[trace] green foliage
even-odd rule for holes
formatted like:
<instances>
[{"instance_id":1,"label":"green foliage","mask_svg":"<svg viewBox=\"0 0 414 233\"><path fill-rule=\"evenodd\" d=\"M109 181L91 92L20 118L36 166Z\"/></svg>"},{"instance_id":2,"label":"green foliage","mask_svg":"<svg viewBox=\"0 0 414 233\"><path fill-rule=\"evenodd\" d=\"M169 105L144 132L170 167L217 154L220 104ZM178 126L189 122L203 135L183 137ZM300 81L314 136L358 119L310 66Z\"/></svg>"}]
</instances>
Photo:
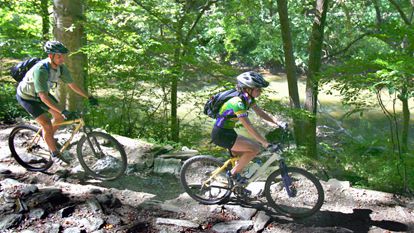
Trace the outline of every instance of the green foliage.
<instances>
[{"instance_id":1,"label":"green foliage","mask_svg":"<svg viewBox=\"0 0 414 233\"><path fill-rule=\"evenodd\" d=\"M174 147L195 146L202 153L213 154L219 157L227 157L227 151L208 143L211 122L201 114L201 108L208 97L225 86L232 87L239 69L276 68L284 64L284 59L276 1L259 0L255 1L243 0L217 1L204 12L200 12L207 1L174 1L170 0L126 1L112 0L108 1L86 0L85 5L85 17L84 26L87 33L87 46L81 49L88 57L88 73L86 84L90 92L99 97L101 108L91 110L87 121L92 125L121 135L144 138L157 143L170 143L172 81L178 79L178 108L181 142ZM390 139L384 136L385 127L378 127L371 118L365 125L359 125L353 117L366 108L375 106L375 95L380 89L403 99L412 98L414 94L412 78L413 70L414 28L404 24L395 8L387 1L350 1L331 1L324 41L324 61L331 66L321 76L321 83L330 85L342 95L345 105L355 107L344 119L347 129L361 128L373 136L363 140L346 140L338 146L337 141L319 143L320 161L316 162L304 156L300 148L290 152L288 158L291 162L312 170L320 171L322 166L333 177L350 180L354 184L388 191L399 190L403 187L400 173L404 167L413 168L412 150L397 159L393 150L387 147ZM39 11L39 0L22 1L14 0L0 0L0 58L21 58L29 56L42 56L42 24ZM308 57L308 42L314 15L313 0L300 1L288 1L288 7L296 65L304 71ZM8 83L1 83L0 121L12 121L15 117L27 115L14 99L15 87ZM265 109L286 119L314 117L305 111L293 110L280 101L263 96L258 103ZM374 2L379 3L382 19L381 25L377 21ZM400 4L404 12L412 9L407 0ZM6 75L6 66L1 66L1 75ZM409 184L412 188L413 176L409 173Z\"/></svg>"},{"instance_id":2,"label":"green foliage","mask_svg":"<svg viewBox=\"0 0 414 233\"><path fill-rule=\"evenodd\" d=\"M38 13L38 6L40 1L19 1L13 0L11 1L0 1L0 27L0 53L2 57L22 58L30 56L39 56L43 54L41 48L43 43L41 40L41 19Z\"/></svg>"},{"instance_id":3,"label":"green foliage","mask_svg":"<svg viewBox=\"0 0 414 233\"><path fill-rule=\"evenodd\" d=\"M402 193L406 191L406 186L414 188L413 184L408 180L413 178L413 173L409 174L405 177L404 167L407 167L414 162L412 156L403 155L403 160L396 156L398 152L390 145L390 138L383 133L389 129L381 115L371 115L363 117L355 115L349 115L342 120L342 124L347 130L348 134L333 133L329 136L325 136L319 146L320 155L319 160L329 177L338 179L351 181L352 185L390 192L391 191ZM371 119L369 121L363 120L367 118ZM404 180L409 181L406 184ZM382 134L382 137L377 136Z\"/></svg>"},{"instance_id":4,"label":"green foliage","mask_svg":"<svg viewBox=\"0 0 414 233\"><path fill-rule=\"evenodd\" d=\"M192 28L192 24L198 15L199 6L194 2L155 1L118 4L114 9L111 2L104 3L95 1L91 1L87 4L96 11L89 11L87 24L89 40L94 41L82 50L89 55L89 86L93 89L117 90L118 92L109 98L107 102L113 105L109 111L116 111L108 120L113 131L129 136L143 136L161 141L170 140L169 127L171 123L171 109L186 104L188 98L194 100L198 96L185 94L179 97L177 106L171 106L172 79L178 78L178 89L184 93L199 89L206 74L212 77L221 78L226 75L235 73L232 68L218 64L206 52L204 46L198 44L197 32L202 31L202 26ZM192 123L180 122L182 134L189 135L185 132L194 132ZM204 23L205 18L201 17L200 25ZM187 11L184 17L179 11ZM206 82L212 81L206 78Z\"/></svg>"},{"instance_id":5,"label":"green foliage","mask_svg":"<svg viewBox=\"0 0 414 233\"><path fill-rule=\"evenodd\" d=\"M16 88L14 84L0 81L0 105L2 106L0 109L0 122L7 123L14 123L16 120L16 118L23 117L27 117L28 115L24 109L18 104L16 98L15 99L16 92Z\"/></svg>"},{"instance_id":6,"label":"green foliage","mask_svg":"<svg viewBox=\"0 0 414 233\"><path fill-rule=\"evenodd\" d=\"M276 115L285 119L303 119L312 118L315 116L314 115L305 110L292 108L288 105L287 106L286 101L282 100L281 101L270 99L270 96L276 92L272 91L268 91L266 90L261 96L258 101L261 107L271 114L276 116Z\"/></svg>"}]
</instances>

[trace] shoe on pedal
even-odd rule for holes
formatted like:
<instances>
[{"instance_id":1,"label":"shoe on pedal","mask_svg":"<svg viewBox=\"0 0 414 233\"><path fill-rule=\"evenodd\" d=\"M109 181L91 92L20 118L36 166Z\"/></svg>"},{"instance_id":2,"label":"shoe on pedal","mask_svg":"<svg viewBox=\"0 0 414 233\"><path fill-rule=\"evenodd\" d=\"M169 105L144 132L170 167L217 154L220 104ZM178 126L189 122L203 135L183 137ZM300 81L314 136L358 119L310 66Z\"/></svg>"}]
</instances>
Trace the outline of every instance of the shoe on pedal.
<instances>
[{"instance_id":1,"label":"shoe on pedal","mask_svg":"<svg viewBox=\"0 0 414 233\"><path fill-rule=\"evenodd\" d=\"M72 159L72 158L68 152L66 151L65 151L62 153L58 152L52 153L52 158L59 160L67 164L71 164L70 163Z\"/></svg>"},{"instance_id":2,"label":"shoe on pedal","mask_svg":"<svg viewBox=\"0 0 414 233\"><path fill-rule=\"evenodd\" d=\"M248 179L242 176L238 173L236 175L232 175L230 171L227 171L227 176L231 177L231 178L233 182L234 186L245 186L243 185L247 184Z\"/></svg>"}]
</instances>

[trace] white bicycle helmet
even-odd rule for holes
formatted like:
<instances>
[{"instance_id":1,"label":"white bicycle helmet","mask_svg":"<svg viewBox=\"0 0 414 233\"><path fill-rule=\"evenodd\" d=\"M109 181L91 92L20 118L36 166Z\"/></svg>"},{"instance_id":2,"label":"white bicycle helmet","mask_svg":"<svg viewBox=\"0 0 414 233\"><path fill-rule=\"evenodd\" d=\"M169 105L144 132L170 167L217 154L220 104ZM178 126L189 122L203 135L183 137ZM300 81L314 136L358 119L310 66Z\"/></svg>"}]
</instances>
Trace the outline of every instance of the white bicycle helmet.
<instances>
[{"instance_id":1,"label":"white bicycle helmet","mask_svg":"<svg viewBox=\"0 0 414 233\"><path fill-rule=\"evenodd\" d=\"M57 41L47 41L44 46L44 51L49 54L65 54L69 52L69 51L61 42Z\"/></svg>"},{"instance_id":2,"label":"white bicycle helmet","mask_svg":"<svg viewBox=\"0 0 414 233\"><path fill-rule=\"evenodd\" d=\"M263 76L256 72L252 71L248 71L237 76L237 82L239 87L242 88L264 88L268 86L269 84L263 77Z\"/></svg>"}]
</instances>

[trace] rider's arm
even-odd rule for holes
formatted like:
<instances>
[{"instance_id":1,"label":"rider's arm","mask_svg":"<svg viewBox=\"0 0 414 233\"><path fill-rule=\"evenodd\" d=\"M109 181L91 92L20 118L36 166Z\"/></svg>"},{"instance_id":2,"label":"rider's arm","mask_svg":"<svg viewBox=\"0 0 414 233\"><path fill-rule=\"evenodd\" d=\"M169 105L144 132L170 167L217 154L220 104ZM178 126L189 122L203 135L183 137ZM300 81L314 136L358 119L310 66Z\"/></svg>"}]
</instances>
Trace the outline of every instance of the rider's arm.
<instances>
[{"instance_id":1,"label":"rider's arm","mask_svg":"<svg viewBox=\"0 0 414 233\"><path fill-rule=\"evenodd\" d=\"M263 119L267 121L275 124L278 125L277 121L271 116L259 107L260 106L255 105L251 107L255 112L255 113Z\"/></svg>"},{"instance_id":2,"label":"rider's arm","mask_svg":"<svg viewBox=\"0 0 414 233\"><path fill-rule=\"evenodd\" d=\"M62 73L61 77L60 77L64 83L66 83L71 89L72 90L79 95L85 98L89 98L90 97L88 93L75 83L66 65L62 65L61 64L60 69Z\"/></svg>"},{"instance_id":3,"label":"rider's arm","mask_svg":"<svg viewBox=\"0 0 414 233\"><path fill-rule=\"evenodd\" d=\"M54 110L60 113L62 110L56 103L56 102L52 100L49 96L49 92L48 81L49 75L47 70L45 69L40 68L40 69L34 71L33 74L33 78L34 88L37 95L43 103L49 107L49 108Z\"/></svg>"},{"instance_id":4,"label":"rider's arm","mask_svg":"<svg viewBox=\"0 0 414 233\"><path fill-rule=\"evenodd\" d=\"M53 100L49 97L48 92L40 92L39 91L38 96L43 103L47 105L50 109L54 109L52 110L59 112L60 114L63 110L59 108Z\"/></svg>"},{"instance_id":5,"label":"rider's arm","mask_svg":"<svg viewBox=\"0 0 414 233\"><path fill-rule=\"evenodd\" d=\"M86 98L89 98L89 96L83 89L79 87L76 83L72 82L73 83L69 83L68 85L73 91L82 96Z\"/></svg>"},{"instance_id":6,"label":"rider's arm","mask_svg":"<svg viewBox=\"0 0 414 233\"><path fill-rule=\"evenodd\" d=\"M265 138L257 132L257 131L253 126L250 121L248 117L240 117L239 120L246 129L250 135L254 137L259 143L261 143L264 148L267 148L269 144Z\"/></svg>"}]
</instances>

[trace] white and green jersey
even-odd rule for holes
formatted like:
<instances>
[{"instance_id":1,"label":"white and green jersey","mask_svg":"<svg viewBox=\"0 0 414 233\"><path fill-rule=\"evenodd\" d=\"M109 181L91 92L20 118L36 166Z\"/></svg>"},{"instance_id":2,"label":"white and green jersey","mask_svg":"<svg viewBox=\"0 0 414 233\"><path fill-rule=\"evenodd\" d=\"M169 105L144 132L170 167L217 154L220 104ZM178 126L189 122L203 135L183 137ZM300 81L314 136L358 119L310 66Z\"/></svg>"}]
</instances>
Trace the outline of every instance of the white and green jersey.
<instances>
[{"instance_id":1,"label":"white and green jersey","mask_svg":"<svg viewBox=\"0 0 414 233\"><path fill-rule=\"evenodd\" d=\"M56 69L51 68L50 61L51 59L47 58L42 60L37 63L28 71L23 79L19 84L17 88L17 94L24 99L29 100L40 101L37 93L44 92L49 93L56 88L59 81L60 80L66 83L72 83L73 80L68 69L65 65L61 65Z\"/></svg>"}]
</instances>

